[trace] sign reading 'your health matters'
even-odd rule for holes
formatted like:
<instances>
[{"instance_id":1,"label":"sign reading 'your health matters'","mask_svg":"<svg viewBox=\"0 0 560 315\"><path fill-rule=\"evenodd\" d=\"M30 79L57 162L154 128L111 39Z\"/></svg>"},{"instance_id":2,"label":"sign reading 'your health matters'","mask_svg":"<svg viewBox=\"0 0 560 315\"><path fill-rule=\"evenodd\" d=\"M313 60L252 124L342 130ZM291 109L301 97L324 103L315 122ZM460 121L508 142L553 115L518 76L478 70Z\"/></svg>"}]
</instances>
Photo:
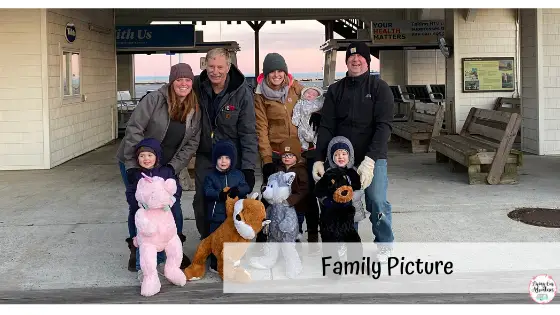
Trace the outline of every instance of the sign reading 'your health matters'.
<instances>
[{"instance_id":1,"label":"sign reading 'your health matters'","mask_svg":"<svg viewBox=\"0 0 560 315\"><path fill-rule=\"evenodd\" d=\"M371 26L372 36L374 44L386 44L397 45L401 44L405 45L420 44L437 44L437 40L438 36L444 36L444 20L427 20L425 21L383 21L371 22Z\"/></svg>"}]
</instances>

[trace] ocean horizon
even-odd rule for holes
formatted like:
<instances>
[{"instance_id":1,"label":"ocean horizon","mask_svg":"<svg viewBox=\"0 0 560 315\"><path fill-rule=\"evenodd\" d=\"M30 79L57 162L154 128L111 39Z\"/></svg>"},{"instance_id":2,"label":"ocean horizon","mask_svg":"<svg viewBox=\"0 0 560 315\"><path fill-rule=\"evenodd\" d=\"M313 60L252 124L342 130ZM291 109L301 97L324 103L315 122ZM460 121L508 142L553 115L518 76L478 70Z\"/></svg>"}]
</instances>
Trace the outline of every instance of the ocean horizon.
<instances>
[{"instance_id":1,"label":"ocean horizon","mask_svg":"<svg viewBox=\"0 0 560 315\"><path fill-rule=\"evenodd\" d=\"M137 75L139 76L135 76L135 83L142 83L146 84L153 83L167 83L168 79L168 76L155 76L141 75L143 76ZM300 73L292 73L294 78L300 80L304 79L317 80L323 80L323 72L302 72ZM336 72L335 74L336 80L345 76L346 72ZM246 73L245 76L248 77L254 77L253 73Z\"/></svg>"},{"instance_id":2,"label":"ocean horizon","mask_svg":"<svg viewBox=\"0 0 560 315\"><path fill-rule=\"evenodd\" d=\"M138 75L140 76L135 76L135 96L139 98L144 95L149 91L156 90L160 88L164 84L168 82L168 76L142 76ZM292 74L295 79L300 80L300 83L305 86L313 86L322 87L323 81L323 72L303 72L301 73L294 73ZM334 75L336 79L342 79L346 74L346 72L338 72ZM243 74L247 77L252 77L252 74ZM372 72L375 73L379 72Z\"/></svg>"}]
</instances>

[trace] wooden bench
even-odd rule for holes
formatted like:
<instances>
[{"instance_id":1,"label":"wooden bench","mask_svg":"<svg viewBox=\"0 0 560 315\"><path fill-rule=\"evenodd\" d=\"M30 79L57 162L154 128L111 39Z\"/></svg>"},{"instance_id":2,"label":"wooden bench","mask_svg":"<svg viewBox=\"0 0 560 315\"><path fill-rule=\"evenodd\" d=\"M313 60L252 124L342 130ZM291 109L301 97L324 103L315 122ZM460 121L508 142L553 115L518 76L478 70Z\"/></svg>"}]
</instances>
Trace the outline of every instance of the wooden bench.
<instances>
[{"instance_id":1,"label":"wooden bench","mask_svg":"<svg viewBox=\"0 0 560 315\"><path fill-rule=\"evenodd\" d=\"M521 99L519 98L512 98L498 97L495 102L494 107L493 109L499 111L503 111L521 114ZM519 130L516 136L514 143L520 145L521 141L521 130Z\"/></svg>"},{"instance_id":2,"label":"wooden bench","mask_svg":"<svg viewBox=\"0 0 560 315\"><path fill-rule=\"evenodd\" d=\"M412 97L409 97L417 102L430 103L434 103L433 99L430 96L430 92L428 88L428 85L406 85L405 88L407 93Z\"/></svg>"},{"instance_id":3,"label":"wooden bench","mask_svg":"<svg viewBox=\"0 0 560 315\"><path fill-rule=\"evenodd\" d=\"M399 121L408 121L409 104L413 103L414 101L404 96L409 94L406 92L402 92L400 85L391 85L390 88L393 94L394 98L394 102L397 106L394 107L395 110L393 120L394 122ZM404 104L405 106L404 110L400 107Z\"/></svg>"},{"instance_id":4,"label":"wooden bench","mask_svg":"<svg viewBox=\"0 0 560 315\"><path fill-rule=\"evenodd\" d=\"M401 138L411 142L411 149L412 153L423 152L428 152L432 151L430 141L431 138L440 134L441 129L443 122L444 110L443 105L439 104L425 103L415 103L410 110L408 117L408 121L404 122L393 122L393 134Z\"/></svg>"},{"instance_id":5,"label":"wooden bench","mask_svg":"<svg viewBox=\"0 0 560 315\"><path fill-rule=\"evenodd\" d=\"M495 102L494 107L493 109L497 111L504 111L521 114L520 113L521 103L521 99L519 98L512 98L498 97Z\"/></svg>"},{"instance_id":6,"label":"wooden bench","mask_svg":"<svg viewBox=\"0 0 560 315\"><path fill-rule=\"evenodd\" d=\"M445 85L443 84L431 84L427 87L429 87L429 94L432 100L432 102L437 103L441 103L445 101Z\"/></svg>"},{"instance_id":7,"label":"wooden bench","mask_svg":"<svg viewBox=\"0 0 560 315\"><path fill-rule=\"evenodd\" d=\"M514 184L518 183L518 167L522 165L522 152L512 149L513 142L521 124L521 118L519 114L502 111L483 109L472 107L459 135L442 135L431 138L431 144L436 153L436 162L449 162L453 172L459 170L461 165L467 168L469 177L469 184Z\"/></svg>"}]
</instances>

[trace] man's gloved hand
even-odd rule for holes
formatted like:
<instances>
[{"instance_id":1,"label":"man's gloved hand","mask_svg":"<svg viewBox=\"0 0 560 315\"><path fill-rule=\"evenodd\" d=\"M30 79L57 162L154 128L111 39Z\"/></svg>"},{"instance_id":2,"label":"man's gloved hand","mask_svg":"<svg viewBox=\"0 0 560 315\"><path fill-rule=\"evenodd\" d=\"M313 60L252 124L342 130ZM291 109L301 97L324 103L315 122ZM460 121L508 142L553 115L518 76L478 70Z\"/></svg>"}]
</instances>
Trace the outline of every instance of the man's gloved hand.
<instances>
[{"instance_id":1,"label":"man's gloved hand","mask_svg":"<svg viewBox=\"0 0 560 315\"><path fill-rule=\"evenodd\" d=\"M321 161L316 161L313 165L312 171L313 179L316 181L314 182L318 182L325 172L324 167L324 163Z\"/></svg>"},{"instance_id":2,"label":"man's gloved hand","mask_svg":"<svg viewBox=\"0 0 560 315\"><path fill-rule=\"evenodd\" d=\"M276 172L277 168L275 164L273 163L266 163L263 167L263 178L266 179L271 175Z\"/></svg>"},{"instance_id":3,"label":"man's gloved hand","mask_svg":"<svg viewBox=\"0 0 560 315\"><path fill-rule=\"evenodd\" d=\"M222 190L219 194L218 198L219 198L220 201L225 201L227 198L228 194L229 193Z\"/></svg>"},{"instance_id":4,"label":"man's gloved hand","mask_svg":"<svg viewBox=\"0 0 560 315\"><path fill-rule=\"evenodd\" d=\"M321 119L321 115L319 112L316 112L312 113L309 120L309 124L313 131L316 132L320 124Z\"/></svg>"},{"instance_id":5,"label":"man's gloved hand","mask_svg":"<svg viewBox=\"0 0 560 315\"><path fill-rule=\"evenodd\" d=\"M129 184L133 184L136 180L140 172L140 169L138 168L131 168L127 170L126 171L127 180Z\"/></svg>"},{"instance_id":6,"label":"man's gloved hand","mask_svg":"<svg viewBox=\"0 0 560 315\"><path fill-rule=\"evenodd\" d=\"M238 187L233 187L229 189L228 193L229 197L233 199L237 197L239 197L239 191Z\"/></svg>"},{"instance_id":7,"label":"man's gloved hand","mask_svg":"<svg viewBox=\"0 0 560 315\"><path fill-rule=\"evenodd\" d=\"M255 183L255 181L254 170L247 169L243 169L242 172L244 175L246 181L251 191L253 190Z\"/></svg>"},{"instance_id":8,"label":"man's gloved hand","mask_svg":"<svg viewBox=\"0 0 560 315\"><path fill-rule=\"evenodd\" d=\"M358 175L360 176L360 180L362 189L366 189L371 183L373 178L374 167L375 161L370 158L367 155L361 163L357 170Z\"/></svg>"}]
</instances>

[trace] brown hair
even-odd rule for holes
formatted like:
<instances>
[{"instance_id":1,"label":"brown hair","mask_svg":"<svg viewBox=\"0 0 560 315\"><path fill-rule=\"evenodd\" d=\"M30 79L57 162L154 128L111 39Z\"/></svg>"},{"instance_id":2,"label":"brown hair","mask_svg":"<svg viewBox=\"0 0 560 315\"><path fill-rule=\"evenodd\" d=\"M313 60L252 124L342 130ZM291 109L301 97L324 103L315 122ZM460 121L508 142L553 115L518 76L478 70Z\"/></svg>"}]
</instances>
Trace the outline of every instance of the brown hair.
<instances>
[{"instance_id":1,"label":"brown hair","mask_svg":"<svg viewBox=\"0 0 560 315\"><path fill-rule=\"evenodd\" d=\"M168 101L168 109L169 115L172 120L180 121L181 123L185 122L189 112L194 109L196 113L199 109L197 96L192 89L182 102L179 102L179 98L175 92L173 86L173 84L169 84L168 89L169 100Z\"/></svg>"}]
</instances>

